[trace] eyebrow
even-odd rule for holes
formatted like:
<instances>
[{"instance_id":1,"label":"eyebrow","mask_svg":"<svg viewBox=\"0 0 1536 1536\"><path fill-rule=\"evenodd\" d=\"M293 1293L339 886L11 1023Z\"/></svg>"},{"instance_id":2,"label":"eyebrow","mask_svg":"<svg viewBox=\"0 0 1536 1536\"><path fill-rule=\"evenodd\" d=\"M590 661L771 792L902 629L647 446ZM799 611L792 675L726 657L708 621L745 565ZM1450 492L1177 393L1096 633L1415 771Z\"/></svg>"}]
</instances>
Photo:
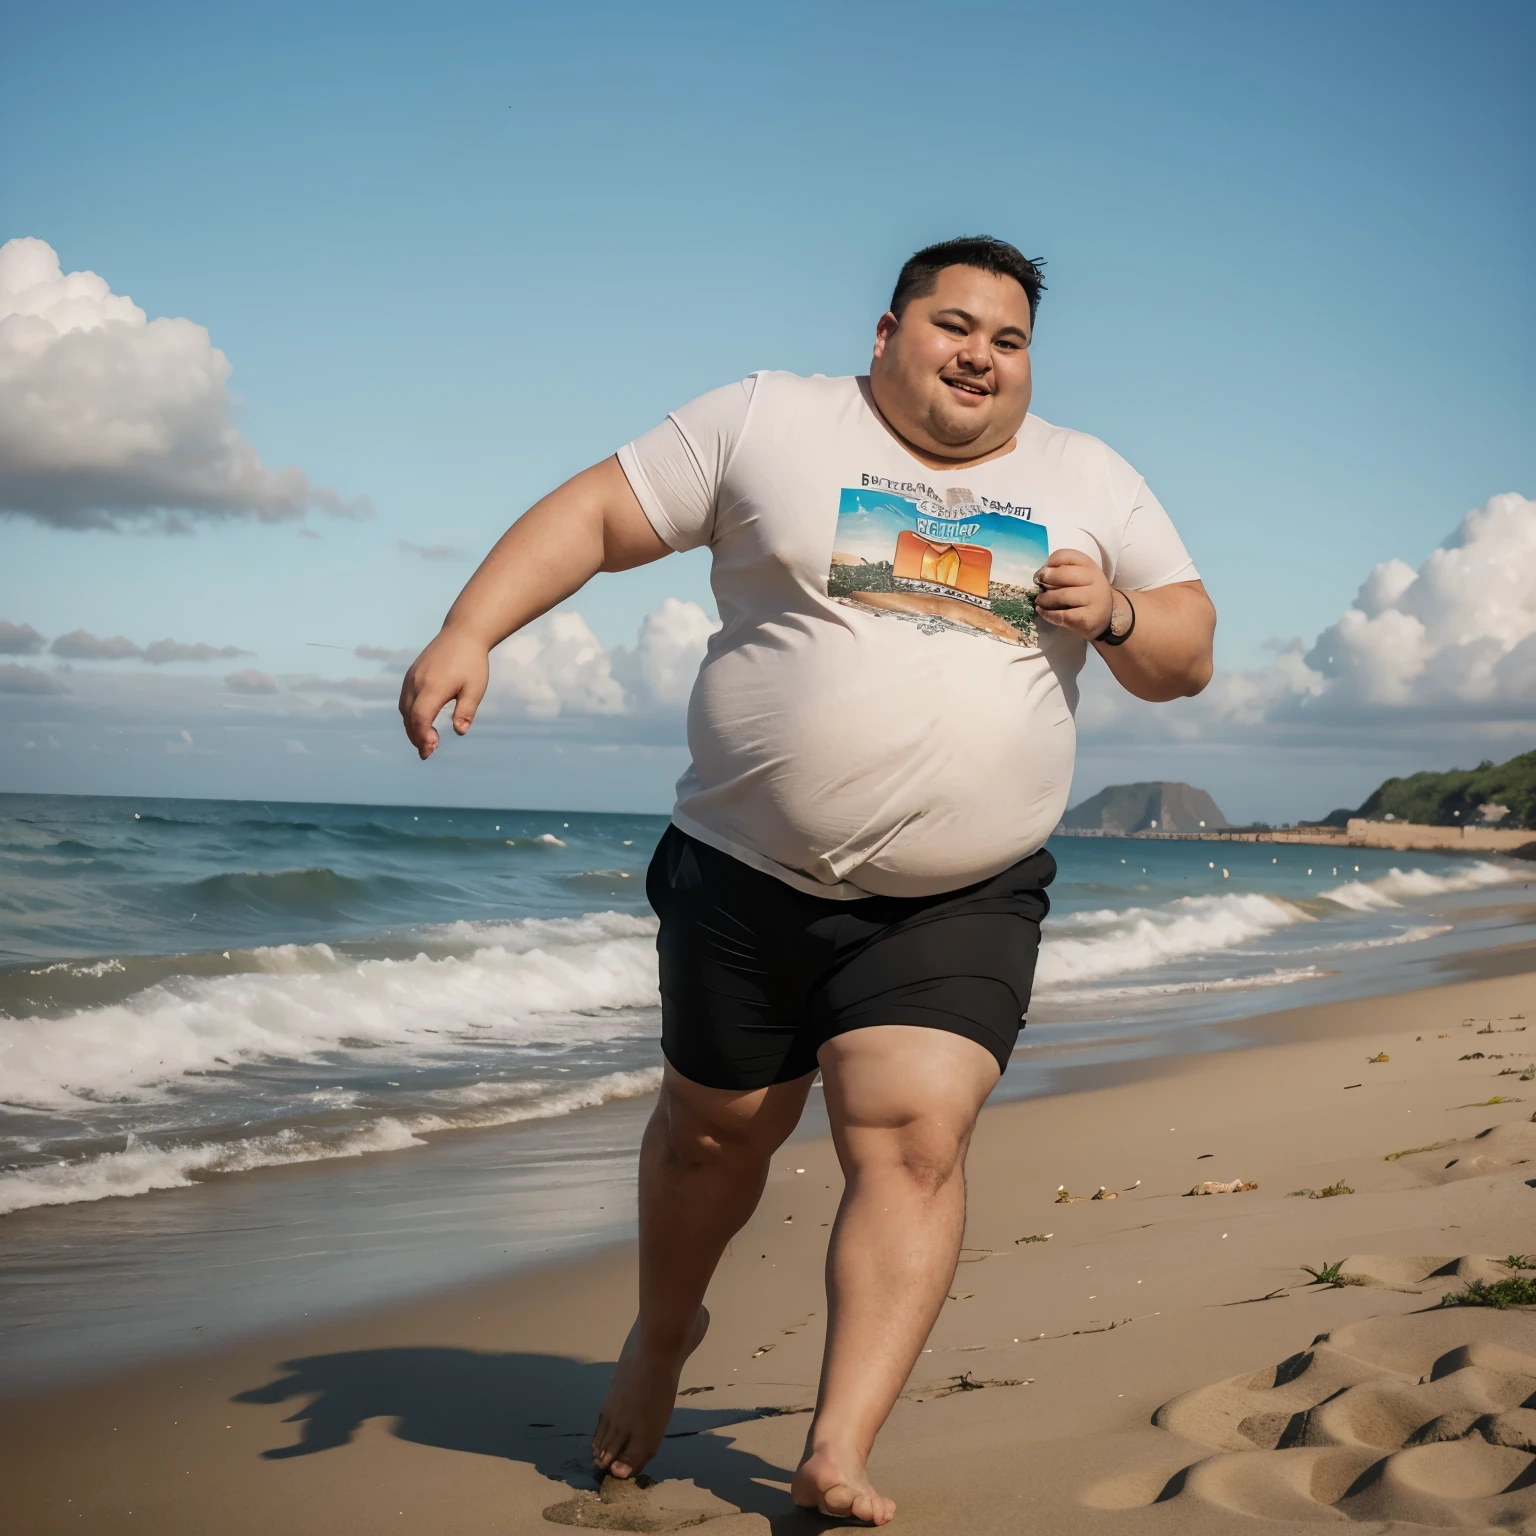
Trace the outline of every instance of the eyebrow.
<instances>
[{"instance_id":1,"label":"eyebrow","mask_svg":"<svg viewBox=\"0 0 1536 1536\"><path fill-rule=\"evenodd\" d=\"M976 317L956 306L951 306L936 312L934 318L945 315L953 315L974 326L978 323ZM1022 328L1015 325L1007 325L999 329L998 336L1010 332L1017 335L1027 343L1031 340L1028 332Z\"/></svg>"}]
</instances>

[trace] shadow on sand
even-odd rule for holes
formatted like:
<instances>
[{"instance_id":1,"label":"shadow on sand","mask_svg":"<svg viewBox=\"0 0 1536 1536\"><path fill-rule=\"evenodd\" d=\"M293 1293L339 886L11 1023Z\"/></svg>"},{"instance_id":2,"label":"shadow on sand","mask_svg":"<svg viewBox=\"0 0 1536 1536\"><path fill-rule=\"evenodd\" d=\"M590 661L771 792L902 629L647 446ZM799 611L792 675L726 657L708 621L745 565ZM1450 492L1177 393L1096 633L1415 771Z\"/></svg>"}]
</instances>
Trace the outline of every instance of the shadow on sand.
<instances>
[{"instance_id":1,"label":"shadow on sand","mask_svg":"<svg viewBox=\"0 0 1536 1536\"><path fill-rule=\"evenodd\" d=\"M451 1347L399 1347L319 1355L281 1362L286 1375L235 1395L236 1403L273 1405L307 1397L310 1401L284 1422L303 1424L297 1443L263 1451L264 1459L281 1460L317 1454L347 1444L366 1419L393 1419L395 1436L424 1446L523 1462L577 1490L597 1487L588 1449L591 1428L614 1365L610 1362L582 1362L555 1355L483 1352ZM656 1477L691 1477L697 1485L742 1510L764 1516L775 1533L810 1532L826 1527L819 1517L792 1510L786 1493L759 1480L783 1484L791 1473L704 1431L761 1417L773 1410L678 1407L662 1450L647 1470Z\"/></svg>"}]
</instances>

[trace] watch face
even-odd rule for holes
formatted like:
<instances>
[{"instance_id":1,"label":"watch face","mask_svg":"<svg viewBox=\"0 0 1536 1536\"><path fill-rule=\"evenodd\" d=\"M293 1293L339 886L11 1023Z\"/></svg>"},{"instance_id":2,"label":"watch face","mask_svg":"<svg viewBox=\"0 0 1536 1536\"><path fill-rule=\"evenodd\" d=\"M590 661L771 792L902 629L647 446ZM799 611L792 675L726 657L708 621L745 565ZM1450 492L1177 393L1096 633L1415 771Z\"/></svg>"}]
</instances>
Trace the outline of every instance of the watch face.
<instances>
[{"instance_id":1,"label":"watch face","mask_svg":"<svg viewBox=\"0 0 1536 1536\"><path fill-rule=\"evenodd\" d=\"M1129 606L1119 601L1113 605L1110 620L1110 632L1117 637L1121 637L1128 633L1131 617Z\"/></svg>"}]
</instances>

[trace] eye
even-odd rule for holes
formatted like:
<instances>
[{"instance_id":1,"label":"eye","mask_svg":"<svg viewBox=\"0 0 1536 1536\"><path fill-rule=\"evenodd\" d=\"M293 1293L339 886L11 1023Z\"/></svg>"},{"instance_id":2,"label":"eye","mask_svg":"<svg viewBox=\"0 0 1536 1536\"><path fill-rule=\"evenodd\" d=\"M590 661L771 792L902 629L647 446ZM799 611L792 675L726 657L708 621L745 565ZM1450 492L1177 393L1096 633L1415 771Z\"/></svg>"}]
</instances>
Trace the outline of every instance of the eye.
<instances>
[{"instance_id":1,"label":"eye","mask_svg":"<svg viewBox=\"0 0 1536 1536\"><path fill-rule=\"evenodd\" d=\"M935 322L939 328L955 335L965 335L964 328L953 322L940 322Z\"/></svg>"}]
</instances>

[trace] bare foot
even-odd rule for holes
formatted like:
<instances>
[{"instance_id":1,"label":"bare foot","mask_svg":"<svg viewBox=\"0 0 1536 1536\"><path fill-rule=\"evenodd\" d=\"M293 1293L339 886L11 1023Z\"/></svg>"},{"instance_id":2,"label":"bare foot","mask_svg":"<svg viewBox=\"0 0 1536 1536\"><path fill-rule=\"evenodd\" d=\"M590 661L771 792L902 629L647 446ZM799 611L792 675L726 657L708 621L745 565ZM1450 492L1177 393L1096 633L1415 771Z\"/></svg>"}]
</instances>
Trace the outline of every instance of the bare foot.
<instances>
[{"instance_id":1,"label":"bare foot","mask_svg":"<svg viewBox=\"0 0 1536 1536\"><path fill-rule=\"evenodd\" d=\"M622 1479L636 1475L657 1452L674 1407L682 1366L704 1338L710 1320L707 1310L701 1305L693 1327L680 1348L650 1345L640 1337L638 1318L627 1338L601 1407L592 1445L593 1460L600 1471Z\"/></svg>"},{"instance_id":2,"label":"bare foot","mask_svg":"<svg viewBox=\"0 0 1536 1536\"><path fill-rule=\"evenodd\" d=\"M889 1523L895 1515L895 1502L876 1493L869 1482L863 1459L855 1454L824 1446L814 1450L809 1449L796 1472L791 1487L792 1500L799 1506L818 1510L823 1515L855 1520L877 1526Z\"/></svg>"}]
</instances>

